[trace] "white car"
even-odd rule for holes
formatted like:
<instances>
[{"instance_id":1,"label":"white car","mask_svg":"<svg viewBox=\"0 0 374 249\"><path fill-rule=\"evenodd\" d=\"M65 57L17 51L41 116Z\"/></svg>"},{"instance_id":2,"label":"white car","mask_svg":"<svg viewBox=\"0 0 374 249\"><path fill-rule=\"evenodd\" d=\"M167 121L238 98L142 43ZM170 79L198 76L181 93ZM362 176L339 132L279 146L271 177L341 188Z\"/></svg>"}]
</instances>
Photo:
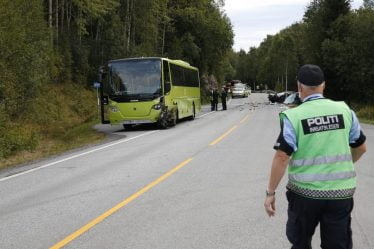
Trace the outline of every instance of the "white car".
<instances>
[{"instance_id":1,"label":"white car","mask_svg":"<svg viewBox=\"0 0 374 249\"><path fill-rule=\"evenodd\" d=\"M291 108L294 107L298 106L301 102L299 95L299 93L297 92L295 93L294 93L288 96L283 103L284 104L289 107Z\"/></svg>"},{"instance_id":2,"label":"white car","mask_svg":"<svg viewBox=\"0 0 374 249\"><path fill-rule=\"evenodd\" d=\"M248 97L249 93L249 92L246 85L241 83L238 83L237 85L236 83L232 89L232 98L239 97Z\"/></svg>"}]
</instances>

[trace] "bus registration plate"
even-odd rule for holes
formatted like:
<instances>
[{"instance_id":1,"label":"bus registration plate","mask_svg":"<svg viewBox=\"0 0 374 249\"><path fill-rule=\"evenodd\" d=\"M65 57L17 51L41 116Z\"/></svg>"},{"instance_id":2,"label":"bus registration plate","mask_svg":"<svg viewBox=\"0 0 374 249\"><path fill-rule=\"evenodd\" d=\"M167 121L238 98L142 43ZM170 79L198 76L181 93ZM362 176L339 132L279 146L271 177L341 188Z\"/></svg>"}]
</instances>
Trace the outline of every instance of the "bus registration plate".
<instances>
[{"instance_id":1,"label":"bus registration plate","mask_svg":"<svg viewBox=\"0 0 374 249\"><path fill-rule=\"evenodd\" d=\"M126 120L128 121L123 121L123 124L140 124L151 123L151 121L149 120Z\"/></svg>"}]
</instances>

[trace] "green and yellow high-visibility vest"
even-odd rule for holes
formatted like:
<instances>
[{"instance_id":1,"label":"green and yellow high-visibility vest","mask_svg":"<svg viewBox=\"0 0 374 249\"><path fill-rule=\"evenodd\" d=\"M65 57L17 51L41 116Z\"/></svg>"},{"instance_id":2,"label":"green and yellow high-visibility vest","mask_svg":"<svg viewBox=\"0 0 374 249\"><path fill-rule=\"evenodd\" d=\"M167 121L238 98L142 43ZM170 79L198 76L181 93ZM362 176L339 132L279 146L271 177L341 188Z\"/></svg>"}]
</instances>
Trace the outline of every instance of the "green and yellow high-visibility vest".
<instances>
[{"instance_id":1,"label":"green and yellow high-visibility vest","mask_svg":"<svg viewBox=\"0 0 374 249\"><path fill-rule=\"evenodd\" d=\"M323 98L308 101L295 108L284 111L280 115L282 120L283 115L287 117L295 129L298 149L291 157L288 168L289 180L287 187L290 190L306 197L318 199L339 199L350 198L353 196L356 186L356 174L354 170L349 142L349 135L352 124L352 113L349 107L343 102L337 102Z\"/></svg>"}]
</instances>

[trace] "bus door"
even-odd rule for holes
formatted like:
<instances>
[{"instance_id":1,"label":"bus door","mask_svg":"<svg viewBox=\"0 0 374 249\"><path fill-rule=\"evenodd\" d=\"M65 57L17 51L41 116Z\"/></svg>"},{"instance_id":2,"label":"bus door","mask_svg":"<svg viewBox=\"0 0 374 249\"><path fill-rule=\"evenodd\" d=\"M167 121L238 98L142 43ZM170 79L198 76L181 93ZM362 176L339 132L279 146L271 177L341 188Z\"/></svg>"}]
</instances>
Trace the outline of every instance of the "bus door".
<instances>
[{"instance_id":1,"label":"bus door","mask_svg":"<svg viewBox=\"0 0 374 249\"><path fill-rule=\"evenodd\" d=\"M170 76L169 65L168 61L163 60L163 78L164 76L163 85L163 89L164 95L169 95L171 88L171 83Z\"/></svg>"}]
</instances>

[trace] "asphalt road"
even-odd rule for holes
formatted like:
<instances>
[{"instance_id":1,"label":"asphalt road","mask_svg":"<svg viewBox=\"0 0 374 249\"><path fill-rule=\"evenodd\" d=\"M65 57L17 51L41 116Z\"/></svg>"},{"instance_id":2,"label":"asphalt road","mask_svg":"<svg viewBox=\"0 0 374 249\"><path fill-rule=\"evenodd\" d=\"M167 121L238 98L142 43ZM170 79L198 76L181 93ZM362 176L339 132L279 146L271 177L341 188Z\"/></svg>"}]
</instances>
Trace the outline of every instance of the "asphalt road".
<instances>
[{"instance_id":1,"label":"asphalt road","mask_svg":"<svg viewBox=\"0 0 374 249\"><path fill-rule=\"evenodd\" d=\"M0 172L0 248L60 248L119 248L138 249L143 248L162 249L191 248L206 249L225 248L281 249L290 247L285 235L286 216L285 177L277 193L277 215L271 219L266 216L263 204L273 152L272 147L279 132L278 114L284 107L277 105L268 105L264 94L252 94L249 98L232 100L227 111L210 112L206 109L193 121L183 121L173 128L162 130L146 127L138 127L131 131L125 131L119 126L96 126L111 135L111 142L72 152L11 170ZM374 193L374 155L371 151L374 139L374 126L363 125L364 132L367 136L369 151L357 165L358 183L352 224L355 249L365 249L374 248ZM316 235L313 243L317 249L319 242Z\"/></svg>"}]
</instances>

